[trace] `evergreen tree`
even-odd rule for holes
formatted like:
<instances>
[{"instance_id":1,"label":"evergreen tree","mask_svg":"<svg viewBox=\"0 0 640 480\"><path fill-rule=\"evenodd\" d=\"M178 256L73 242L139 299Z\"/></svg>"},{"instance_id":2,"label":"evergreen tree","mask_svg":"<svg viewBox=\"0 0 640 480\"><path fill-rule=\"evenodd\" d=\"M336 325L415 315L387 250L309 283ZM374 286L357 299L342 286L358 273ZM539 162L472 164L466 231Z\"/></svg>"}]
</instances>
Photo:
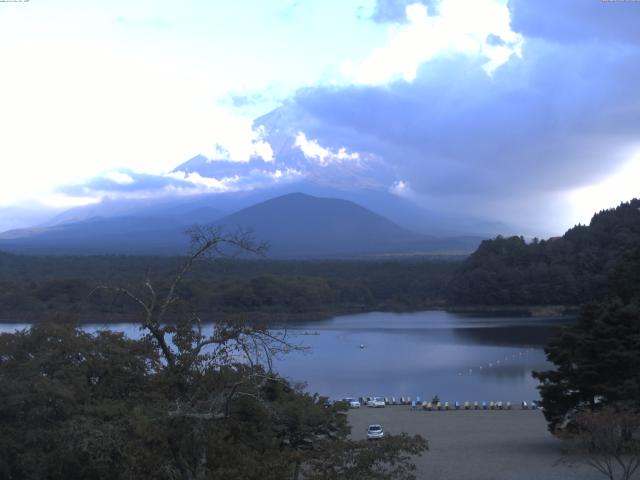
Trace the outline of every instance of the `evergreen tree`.
<instances>
[{"instance_id":1,"label":"evergreen tree","mask_svg":"<svg viewBox=\"0 0 640 480\"><path fill-rule=\"evenodd\" d=\"M631 408L640 408L640 247L623 257L609 275L609 297L606 301L589 304L583 307L576 325L564 328L560 334L551 340L545 350L548 358L556 366L555 370L534 373L534 377L541 381L540 390L545 415L552 431L571 425L577 413L584 410L593 410L609 404L625 405Z\"/></svg>"}]
</instances>

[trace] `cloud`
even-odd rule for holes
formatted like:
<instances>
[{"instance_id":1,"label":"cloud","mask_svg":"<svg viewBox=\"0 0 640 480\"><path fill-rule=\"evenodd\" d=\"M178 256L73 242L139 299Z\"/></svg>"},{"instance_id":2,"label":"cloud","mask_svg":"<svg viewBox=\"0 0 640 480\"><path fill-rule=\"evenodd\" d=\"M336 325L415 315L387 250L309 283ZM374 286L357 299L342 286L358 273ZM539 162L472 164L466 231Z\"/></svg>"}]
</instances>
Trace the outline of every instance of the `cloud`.
<instances>
[{"instance_id":1,"label":"cloud","mask_svg":"<svg viewBox=\"0 0 640 480\"><path fill-rule=\"evenodd\" d=\"M600 0L559 0L509 0L509 8L511 12L513 29L530 38L541 38L557 42L574 44L586 41L613 42L636 44L640 41L640 4L636 1Z\"/></svg>"},{"instance_id":2,"label":"cloud","mask_svg":"<svg viewBox=\"0 0 640 480\"><path fill-rule=\"evenodd\" d=\"M208 170L204 169L202 173L196 170L176 170L163 174L148 174L125 170L108 171L87 181L60 187L48 200L53 205L68 205L94 203L104 198L117 199L129 199L156 198L168 196L236 192L267 188L300 180L307 176L303 171L282 165L276 168L264 161L255 161L250 164L224 161L212 161L206 160L212 167ZM198 157L205 162L205 157Z\"/></svg>"},{"instance_id":3,"label":"cloud","mask_svg":"<svg viewBox=\"0 0 640 480\"><path fill-rule=\"evenodd\" d=\"M499 36L492 33L487 36L486 41L487 45L500 47L503 46L507 46L508 44L506 41Z\"/></svg>"},{"instance_id":4,"label":"cloud","mask_svg":"<svg viewBox=\"0 0 640 480\"><path fill-rule=\"evenodd\" d=\"M196 190L195 194L201 191L208 191L218 193L226 192L232 190L228 185L235 183L239 180L239 176L224 177L220 179L203 176L196 172L184 173L186 172L172 172L166 175L171 178L191 184L192 189Z\"/></svg>"},{"instance_id":5,"label":"cloud","mask_svg":"<svg viewBox=\"0 0 640 480\"><path fill-rule=\"evenodd\" d=\"M412 193L411 188L408 182L402 180L394 181L389 190L389 192L395 195L402 197L409 197Z\"/></svg>"},{"instance_id":6,"label":"cloud","mask_svg":"<svg viewBox=\"0 0 640 480\"><path fill-rule=\"evenodd\" d=\"M141 173L128 170L117 170L104 173L87 181L59 187L56 192L71 197L97 198L105 196L125 197L129 196L138 198L148 196L157 196L170 191L189 190L194 188L194 183L185 179L167 175L160 175Z\"/></svg>"},{"instance_id":7,"label":"cloud","mask_svg":"<svg viewBox=\"0 0 640 480\"><path fill-rule=\"evenodd\" d=\"M0 126L7 135L0 148L4 164L0 202L9 203L29 189L37 193L62 182L70 184L56 191L57 205L71 197L87 201L104 196L136 197L262 188L278 182L308 181L339 188L375 188L410 197L440 212L466 211L493 219L548 223L563 210L563 197L606 196L596 186L616 170L630 176L625 166L638 151L640 63L640 3L592 0L509 0L377 0L370 20L340 28L330 42L345 42L344 79L298 90L276 111L253 123L249 118L300 85L313 85L322 75L300 74L317 67L332 72L336 49L326 47L326 39L303 44L290 51L314 59L293 72L290 62L258 58L238 63L237 51L228 50L229 60L197 69L202 53L198 41L175 57L156 56L149 50L122 42L127 54L113 54L100 43L77 44L75 33L63 41L19 42L34 32L4 21L5 32L11 26L20 48L1 52L9 74L1 99L10 115L0 116ZM198 170L163 173L197 151L208 156ZM276 89L282 71L295 78ZM304 4L295 16L315 14ZM326 8L323 18L335 19L335 8ZM119 22L145 17L134 12ZM35 176L33 159L43 159ZM79 179L106 172L83 184ZM294 29L294 22L278 22ZM59 24L47 21L48 30ZM125 164L132 170L116 169Z\"/></svg>"},{"instance_id":8,"label":"cloud","mask_svg":"<svg viewBox=\"0 0 640 480\"><path fill-rule=\"evenodd\" d=\"M235 91L230 91L220 98L219 103L222 107L233 109L233 111L248 118L254 118L267 112L278 106L290 95L291 91L282 87L283 86L273 84L259 90Z\"/></svg>"},{"instance_id":9,"label":"cloud","mask_svg":"<svg viewBox=\"0 0 640 480\"><path fill-rule=\"evenodd\" d=\"M524 40L521 56L513 55L489 75L485 68L486 59L475 53L439 54L420 65L412 79L400 79L384 84L319 87L300 90L283 109L294 110L281 116L295 122L292 127L314 139L326 149L371 152L393 168L395 174L388 183L410 178L412 191L428 206L444 211L465 210L488 218L542 224L546 228L556 228L560 221L552 203L565 199L568 192L601 181L614 169L623 166L639 148L640 105L637 101L640 82L640 48L631 45L615 48L620 39L614 37L595 43L588 38L579 37L576 42L563 44L538 38ZM576 13L578 24L589 15Z\"/></svg>"},{"instance_id":10,"label":"cloud","mask_svg":"<svg viewBox=\"0 0 640 480\"><path fill-rule=\"evenodd\" d=\"M256 105L261 103L265 101L265 98L263 94L259 93L246 94L230 93L228 96L229 101L234 107L239 108Z\"/></svg>"},{"instance_id":11,"label":"cloud","mask_svg":"<svg viewBox=\"0 0 640 480\"><path fill-rule=\"evenodd\" d=\"M268 162L273 161L273 151L269 143L264 141L264 131L258 127L254 129L253 120L245 117L233 115L227 115L224 123L219 121L212 136L214 147L211 157L220 160L225 160L235 162L248 162L254 158L258 158Z\"/></svg>"},{"instance_id":12,"label":"cloud","mask_svg":"<svg viewBox=\"0 0 640 480\"><path fill-rule=\"evenodd\" d=\"M337 163L350 162L358 162L360 159L360 154L357 152L350 153L343 147L341 147L335 152L323 147L315 140L309 140L303 132L298 132L295 138L295 146L299 148L307 158L317 162L320 165L324 167Z\"/></svg>"},{"instance_id":13,"label":"cloud","mask_svg":"<svg viewBox=\"0 0 640 480\"><path fill-rule=\"evenodd\" d=\"M120 185L128 185L134 183L135 181L130 175L124 172L114 171L112 172L107 172L104 176L104 178L113 182Z\"/></svg>"},{"instance_id":14,"label":"cloud","mask_svg":"<svg viewBox=\"0 0 640 480\"><path fill-rule=\"evenodd\" d=\"M277 13L278 17L284 20L289 20L293 18L300 9L303 3L303 0L294 0L286 7L281 10L281 11Z\"/></svg>"},{"instance_id":15,"label":"cloud","mask_svg":"<svg viewBox=\"0 0 640 480\"><path fill-rule=\"evenodd\" d=\"M422 4L426 6L430 15L434 15L437 14L437 6L440 0L376 0L373 12L371 15L372 20L379 23L403 23L407 21L406 7L415 4Z\"/></svg>"},{"instance_id":16,"label":"cloud","mask_svg":"<svg viewBox=\"0 0 640 480\"><path fill-rule=\"evenodd\" d=\"M607 176L602 182L575 189L569 193L573 214L583 223L588 223L595 212L599 211L605 206L613 207L632 198L640 196L640 190L638 180L640 176L640 148L637 155Z\"/></svg>"},{"instance_id":17,"label":"cloud","mask_svg":"<svg viewBox=\"0 0 640 480\"><path fill-rule=\"evenodd\" d=\"M429 8L421 3L414 3L404 6L406 22L391 29L388 41L385 45L374 50L368 57L361 61L346 61L343 66L343 72L357 83L377 85L386 83L400 78L410 82L415 79L418 68L424 63L440 56L462 54L478 56L484 58L484 68L490 72L506 62L512 54L520 52L521 36L511 30L509 11L505 4L492 0L440 0L437 15L429 15Z\"/></svg>"},{"instance_id":18,"label":"cloud","mask_svg":"<svg viewBox=\"0 0 640 480\"><path fill-rule=\"evenodd\" d=\"M199 190L193 193L217 193L246 191L272 187L277 184L286 184L303 178L304 174L300 171L293 168L277 168L273 170L267 170L254 168L244 173L220 177L219 178L202 175L197 172L173 172L169 175L173 178L179 179L193 184Z\"/></svg>"}]
</instances>

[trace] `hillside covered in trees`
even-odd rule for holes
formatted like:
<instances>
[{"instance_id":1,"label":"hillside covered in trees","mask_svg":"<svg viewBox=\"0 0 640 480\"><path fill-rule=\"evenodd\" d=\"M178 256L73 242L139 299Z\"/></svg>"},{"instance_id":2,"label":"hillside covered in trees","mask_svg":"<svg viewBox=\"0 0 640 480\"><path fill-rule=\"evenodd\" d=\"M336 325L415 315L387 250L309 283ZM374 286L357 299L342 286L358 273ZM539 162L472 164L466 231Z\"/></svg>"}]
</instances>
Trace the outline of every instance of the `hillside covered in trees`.
<instances>
[{"instance_id":1,"label":"hillside covered in trees","mask_svg":"<svg viewBox=\"0 0 640 480\"><path fill-rule=\"evenodd\" d=\"M211 318L219 314L240 313L267 319L302 318L309 315L314 317L358 311L419 309L444 306L446 285L460 260L432 259L361 261L277 261L260 259L248 260L229 259L203 263L196 266L180 287L180 298L194 310ZM159 281L168 278L183 259L178 257L108 256L65 257L12 255L0 252L0 309L2 321L39 321L54 313L73 314L80 322L103 321L121 321L136 313L135 305L121 297L95 289L98 285L121 286L140 284L147 272L150 277Z\"/></svg>"},{"instance_id":2,"label":"hillside covered in trees","mask_svg":"<svg viewBox=\"0 0 640 480\"><path fill-rule=\"evenodd\" d=\"M625 254L609 274L606 296L582 305L575 324L563 328L550 340L545 348L547 358L555 367L546 371L534 372L534 377L540 381L539 389L549 430L555 433L578 433L588 440L604 437L615 440L622 451L640 453L639 445L622 429L616 431L616 425L624 424L627 432L640 430L640 342L640 246ZM594 431L592 421L599 421L602 428Z\"/></svg>"},{"instance_id":3,"label":"hillside covered in trees","mask_svg":"<svg viewBox=\"0 0 640 480\"><path fill-rule=\"evenodd\" d=\"M578 225L567 231L562 237L526 242L523 237L500 237L482 242L478 249L460 265L448 286L448 303L455 305L576 305L603 298L609 293L610 285L609 281L612 276L624 284L624 277L634 274L625 267L627 258L640 248L640 199L634 199L613 209L602 211L594 215L589 225Z\"/></svg>"},{"instance_id":4,"label":"hillside covered in trees","mask_svg":"<svg viewBox=\"0 0 640 480\"><path fill-rule=\"evenodd\" d=\"M181 286L180 297L196 311L210 315L236 313L254 315L267 319L318 317L358 311L387 310L404 310L472 306L578 305L605 297L615 281L619 291L638 273L629 270L627 258L640 249L640 200L636 199L612 209L597 213L588 226L579 225L567 231L562 237L528 242L522 237L500 237L482 242L477 251L461 262L459 257L418 257L399 259L361 261L345 260L314 260L221 259L212 264L206 261L196 267ZM3 321L38 321L53 313L73 314L80 322L101 321L121 321L134 312L134 304L93 289L100 285L110 286L138 284L147 273L155 279L167 278L181 261L181 257L116 256L24 256L0 252L0 309Z\"/></svg>"}]
</instances>

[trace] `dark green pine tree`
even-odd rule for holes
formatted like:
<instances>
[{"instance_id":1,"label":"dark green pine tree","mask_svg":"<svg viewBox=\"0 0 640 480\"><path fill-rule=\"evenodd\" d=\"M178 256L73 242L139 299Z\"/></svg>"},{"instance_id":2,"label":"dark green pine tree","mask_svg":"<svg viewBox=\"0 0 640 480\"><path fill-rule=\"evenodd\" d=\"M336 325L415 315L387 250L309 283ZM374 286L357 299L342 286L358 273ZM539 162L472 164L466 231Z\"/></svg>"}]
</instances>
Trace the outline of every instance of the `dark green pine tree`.
<instances>
[{"instance_id":1,"label":"dark green pine tree","mask_svg":"<svg viewBox=\"0 0 640 480\"><path fill-rule=\"evenodd\" d=\"M545 414L551 432L571 425L576 413L608 404L626 404L634 408L640 408L640 247L624 258L609 275L610 296L608 300L583 306L577 325L566 328L548 344L545 350L548 358L556 366L555 370L534 373L534 377L541 381L540 390Z\"/></svg>"}]
</instances>

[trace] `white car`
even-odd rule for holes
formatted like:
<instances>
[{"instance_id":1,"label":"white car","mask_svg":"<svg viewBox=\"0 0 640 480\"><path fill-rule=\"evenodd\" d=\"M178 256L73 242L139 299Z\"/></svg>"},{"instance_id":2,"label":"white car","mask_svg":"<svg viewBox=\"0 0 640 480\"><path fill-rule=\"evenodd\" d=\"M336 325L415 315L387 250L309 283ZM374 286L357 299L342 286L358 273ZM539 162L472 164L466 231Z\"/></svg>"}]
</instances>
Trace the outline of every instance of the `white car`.
<instances>
[{"instance_id":1,"label":"white car","mask_svg":"<svg viewBox=\"0 0 640 480\"><path fill-rule=\"evenodd\" d=\"M368 400L367 405L367 406L375 408L380 408L385 407L385 401L383 397L373 397Z\"/></svg>"},{"instance_id":2,"label":"white car","mask_svg":"<svg viewBox=\"0 0 640 480\"><path fill-rule=\"evenodd\" d=\"M368 426L367 433L367 438L371 440L372 439L380 439L384 437L384 431L382 426L378 424L373 424Z\"/></svg>"},{"instance_id":3,"label":"white car","mask_svg":"<svg viewBox=\"0 0 640 480\"><path fill-rule=\"evenodd\" d=\"M342 401L346 402L349 406L351 408L360 408L361 406L360 402L356 399L349 397L347 397L342 400Z\"/></svg>"}]
</instances>

